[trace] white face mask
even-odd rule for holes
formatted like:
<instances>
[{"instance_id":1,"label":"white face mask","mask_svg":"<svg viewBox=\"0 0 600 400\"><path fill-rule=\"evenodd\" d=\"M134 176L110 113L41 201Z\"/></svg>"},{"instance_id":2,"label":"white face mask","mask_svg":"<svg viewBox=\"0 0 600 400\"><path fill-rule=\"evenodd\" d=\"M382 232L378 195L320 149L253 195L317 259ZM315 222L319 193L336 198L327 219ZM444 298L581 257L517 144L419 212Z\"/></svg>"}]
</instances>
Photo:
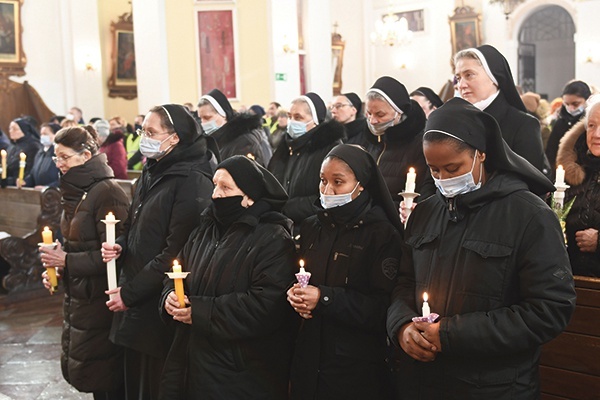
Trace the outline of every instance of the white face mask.
<instances>
[{"instance_id":1,"label":"white face mask","mask_svg":"<svg viewBox=\"0 0 600 400\"><path fill-rule=\"evenodd\" d=\"M162 157L167 151L171 146L170 146L163 150L160 150L161 145L166 141L170 139L176 133L174 133L162 141L154 139L149 138L143 134L141 138L139 149L142 155L148 158L153 159L158 159Z\"/></svg>"},{"instance_id":2,"label":"white face mask","mask_svg":"<svg viewBox=\"0 0 600 400\"><path fill-rule=\"evenodd\" d=\"M577 108L572 110L566 109L569 114L576 117L584 112L584 108L585 107L581 106Z\"/></svg>"},{"instance_id":3,"label":"white face mask","mask_svg":"<svg viewBox=\"0 0 600 400\"><path fill-rule=\"evenodd\" d=\"M369 118L367 118L367 123L368 127L372 134L376 136L380 136L384 134L387 129L395 125L395 121L398 115L397 111L394 116L390 121L377 123L372 125Z\"/></svg>"},{"instance_id":4,"label":"white face mask","mask_svg":"<svg viewBox=\"0 0 600 400\"><path fill-rule=\"evenodd\" d=\"M49 136L45 135L41 135L40 137L40 141L41 143L44 147L48 147L52 145L52 141Z\"/></svg>"},{"instance_id":5,"label":"white face mask","mask_svg":"<svg viewBox=\"0 0 600 400\"><path fill-rule=\"evenodd\" d=\"M352 195L359 185L358 181L353 190L347 194L333 195L327 195L320 192L320 201L322 206L326 209L342 206L352 201Z\"/></svg>"},{"instance_id":6,"label":"white face mask","mask_svg":"<svg viewBox=\"0 0 600 400\"><path fill-rule=\"evenodd\" d=\"M287 127L287 133L289 134L292 139L296 139L300 137L306 133L307 131L307 127L308 123L305 123L301 121L289 120Z\"/></svg>"},{"instance_id":7,"label":"white face mask","mask_svg":"<svg viewBox=\"0 0 600 400\"><path fill-rule=\"evenodd\" d=\"M481 187L481 182L483 166L480 166L480 174L478 183L476 185L472 174L474 167L477 153L476 149L472 167L470 172L456 177L444 179L437 179L433 177L436 186L444 197L449 198L454 198L455 196L475 191Z\"/></svg>"},{"instance_id":8,"label":"white face mask","mask_svg":"<svg viewBox=\"0 0 600 400\"><path fill-rule=\"evenodd\" d=\"M210 135L220 128L214 120L211 120L206 123L202 123L201 125L203 130L205 134Z\"/></svg>"}]
</instances>

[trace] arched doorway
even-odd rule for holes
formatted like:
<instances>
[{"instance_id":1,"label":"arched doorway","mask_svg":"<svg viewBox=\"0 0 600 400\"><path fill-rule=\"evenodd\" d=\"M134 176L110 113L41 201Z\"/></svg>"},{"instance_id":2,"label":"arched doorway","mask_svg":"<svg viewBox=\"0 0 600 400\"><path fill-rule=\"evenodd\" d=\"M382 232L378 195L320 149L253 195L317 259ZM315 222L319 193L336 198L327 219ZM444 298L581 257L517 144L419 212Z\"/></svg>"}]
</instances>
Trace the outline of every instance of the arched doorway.
<instances>
[{"instance_id":1,"label":"arched doorway","mask_svg":"<svg viewBox=\"0 0 600 400\"><path fill-rule=\"evenodd\" d=\"M538 8L523 23L519 31L518 69L519 83L525 92L530 90L550 99L560 96L565 83L575 77L575 44L574 40L575 26L570 14L562 7L554 5Z\"/></svg>"}]
</instances>

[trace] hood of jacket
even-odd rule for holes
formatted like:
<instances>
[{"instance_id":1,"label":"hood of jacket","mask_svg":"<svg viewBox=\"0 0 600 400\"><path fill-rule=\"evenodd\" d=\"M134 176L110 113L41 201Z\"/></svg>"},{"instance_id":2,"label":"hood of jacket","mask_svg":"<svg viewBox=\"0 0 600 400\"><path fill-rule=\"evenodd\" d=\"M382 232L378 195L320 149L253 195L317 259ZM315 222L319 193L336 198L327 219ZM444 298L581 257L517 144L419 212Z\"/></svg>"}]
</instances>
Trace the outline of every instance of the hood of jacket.
<instances>
[{"instance_id":1,"label":"hood of jacket","mask_svg":"<svg viewBox=\"0 0 600 400\"><path fill-rule=\"evenodd\" d=\"M410 142L416 136L424 130L427 119L422 109L416 101L411 99L410 108L406 113L406 117L404 121L399 124L389 128L385 132L382 136L378 137L374 135L369 131L367 137L370 142L375 144L379 143L379 137L381 141L396 142Z\"/></svg>"},{"instance_id":2,"label":"hood of jacket","mask_svg":"<svg viewBox=\"0 0 600 400\"><path fill-rule=\"evenodd\" d=\"M220 128L210 136L215 139L221 148L222 146L234 140L238 137L246 133L256 129L262 129L262 120L260 116L246 113L237 113Z\"/></svg>"},{"instance_id":3,"label":"hood of jacket","mask_svg":"<svg viewBox=\"0 0 600 400\"><path fill-rule=\"evenodd\" d=\"M560 141L556 161L556 165L562 165L565 171L565 180L568 184L576 186L581 184L585 180L586 174L584 166L581 163L581 157L586 155L582 149L577 150L581 145L581 137L586 151L587 151L587 146L585 143L585 133L586 131L584 121L580 121L571 128L563 137Z\"/></svg>"},{"instance_id":4,"label":"hood of jacket","mask_svg":"<svg viewBox=\"0 0 600 400\"><path fill-rule=\"evenodd\" d=\"M323 148L339 139L344 139L346 136L346 130L342 124L333 119L330 119L318 125L303 135L296 139L292 139L288 134L285 134L285 140L280 144L294 151L304 146L310 152Z\"/></svg>"}]
</instances>

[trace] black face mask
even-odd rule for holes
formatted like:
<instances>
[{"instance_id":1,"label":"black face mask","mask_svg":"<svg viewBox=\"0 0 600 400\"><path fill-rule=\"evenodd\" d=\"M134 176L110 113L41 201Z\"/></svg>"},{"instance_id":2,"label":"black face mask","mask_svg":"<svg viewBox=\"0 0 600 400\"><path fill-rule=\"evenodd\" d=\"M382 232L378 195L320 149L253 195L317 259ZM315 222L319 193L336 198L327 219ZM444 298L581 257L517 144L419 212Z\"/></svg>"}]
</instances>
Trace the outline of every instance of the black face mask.
<instances>
[{"instance_id":1,"label":"black face mask","mask_svg":"<svg viewBox=\"0 0 600 400\"><path fill-rule=\"evenodd\" d=\"M237 220L245 213L247 209L241 205L243 196L234 196L230 197L216 198L212 199L216 218L218 223L224 227L228 227Z\"/></svg>"}]
</instances>

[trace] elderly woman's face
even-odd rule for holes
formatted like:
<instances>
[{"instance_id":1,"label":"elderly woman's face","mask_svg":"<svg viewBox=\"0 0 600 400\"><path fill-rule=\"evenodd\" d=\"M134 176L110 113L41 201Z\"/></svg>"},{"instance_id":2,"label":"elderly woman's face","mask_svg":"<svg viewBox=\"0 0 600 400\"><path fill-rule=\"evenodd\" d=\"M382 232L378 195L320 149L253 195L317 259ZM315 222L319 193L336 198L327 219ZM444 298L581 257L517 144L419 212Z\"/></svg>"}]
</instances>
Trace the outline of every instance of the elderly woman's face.
<instances>
[{"instance_id":1,"label":"elderly woman's face","mask_svg":"<svg viewBox=\"0 0 600 400\"><path fill-rule=\"evenodd\" d=\"M298 102L292 104L289 111L289 119L295 121L302 122L306 124L306 130L309 131L317 125L313 122L313 118L309 107L307 103L302 102Z\"/></svg>"},{"instance_id":2,"label":"elderly woman's face","mask_svg":"<svg viewBox=\"0 0 600 400\"><path fill-rule=\"evenodd\" d=\"M427 164L430 170L432 176L436 179L445 179L457 177L469 173L472 169L472 174L476 184L478 184L480 175L483 184L485 181L485 177L484 162L486 155L483 153L467 150L460 151L457 147L450 142L433 142L423 141L423 150Z\"/></svg>"},{"instance_id":3,"label":"elderly woman's face","mask_svg":"<svg viewBox=\"0 0 600 400\"><path fill-rule=\"evenodd\" d=\"M85 150L81 152L77 152L73 149L62 144L55 144L55 155L54 159L57 167L63 174L67 173L69 169L83 164L91 158L91 152Z\"/></svg>"},{"instance_id":4,"label":"elderly woman's face","mask_svg":"<svg viewBox=\"0 0 600 400\"><path fill-rule=\"evenodd\" d=\"M201 120L202 123L206 123L210 121L215 121L218 127L222 126L227 122L226 118L219 114L218 113L213 106L209 104L206 104L198 108L197 112L198 116Z\"/></svg>"},{"instance_id":5,"label":"elderly woman's face","mask_svg":"<svg viewBox=\"0 0 600 400\"><path fill-rule=\"evenodd\" d=\"M243 196L241 204L246 208L250 206L255 202L251 199L238 187L233 178L230 174L226 169L220 168L215 173L213 177L214 191L213 189L212 199L221 198L239 196Z\"/></svg>"},{"instance_id":6,"label":"elderly woman's face","mask_svg":"<svg viewBox=\"0 0 600 400\"><path fill-rule=\"evenodd\" d=\"M591 153L596 157L600 157L600 107L596 106L592 111L587 120L586 135L586 139L587 145Z\"/></svg>"},{"instance_id":7,"label":"elderly woman's face","mask_svg":"<svg viewBox=\"0 0 600 400\"><path fill-rule=\"evenodd\" d=\"M25 135L18 124L14 121L9 123L9 136L11 140L15 141L21 138Z\"/></svg>"},{"instance_id":8,"label":"elderly woman's face","mask_svg":"<svg viewBox=\"0 0 600 400\"><path fill-rule=\"evenodd\" d=\"M366 116L369 122L374 125L379 123L383 123L388 122L395 118L399 120L400 116L388 102L384 100L378 99L367 99L365 106L366 108Z\"/></svg>"},{"instance_id":9,"label":"elderly woman's face","mask_svg":"<svg viewBox=\"0 0 600 400\"><path fill-rule=\"evenodd\" d=\"M497 87L486 73L479 61L471 58L462 58L457 61L455 68L455 73L457 81L457 87L462 98L473 104L488 98L497 91Z\"/></svg>"},{"instance_id":10,"label":"elderly woman's face","mask_svg":"<svg viewBox=\"0 0 600 400\"><path fill-rule=\"evenodd\" d=\"M352 193L352 199L354 200L360 193L363 189L362 185L357 185L358 181L352 169L343 161L334 157L330 157L325 159L321 166L319 190L322 194L329 195L336 195Z\"/></svg>"}]
</instances>

